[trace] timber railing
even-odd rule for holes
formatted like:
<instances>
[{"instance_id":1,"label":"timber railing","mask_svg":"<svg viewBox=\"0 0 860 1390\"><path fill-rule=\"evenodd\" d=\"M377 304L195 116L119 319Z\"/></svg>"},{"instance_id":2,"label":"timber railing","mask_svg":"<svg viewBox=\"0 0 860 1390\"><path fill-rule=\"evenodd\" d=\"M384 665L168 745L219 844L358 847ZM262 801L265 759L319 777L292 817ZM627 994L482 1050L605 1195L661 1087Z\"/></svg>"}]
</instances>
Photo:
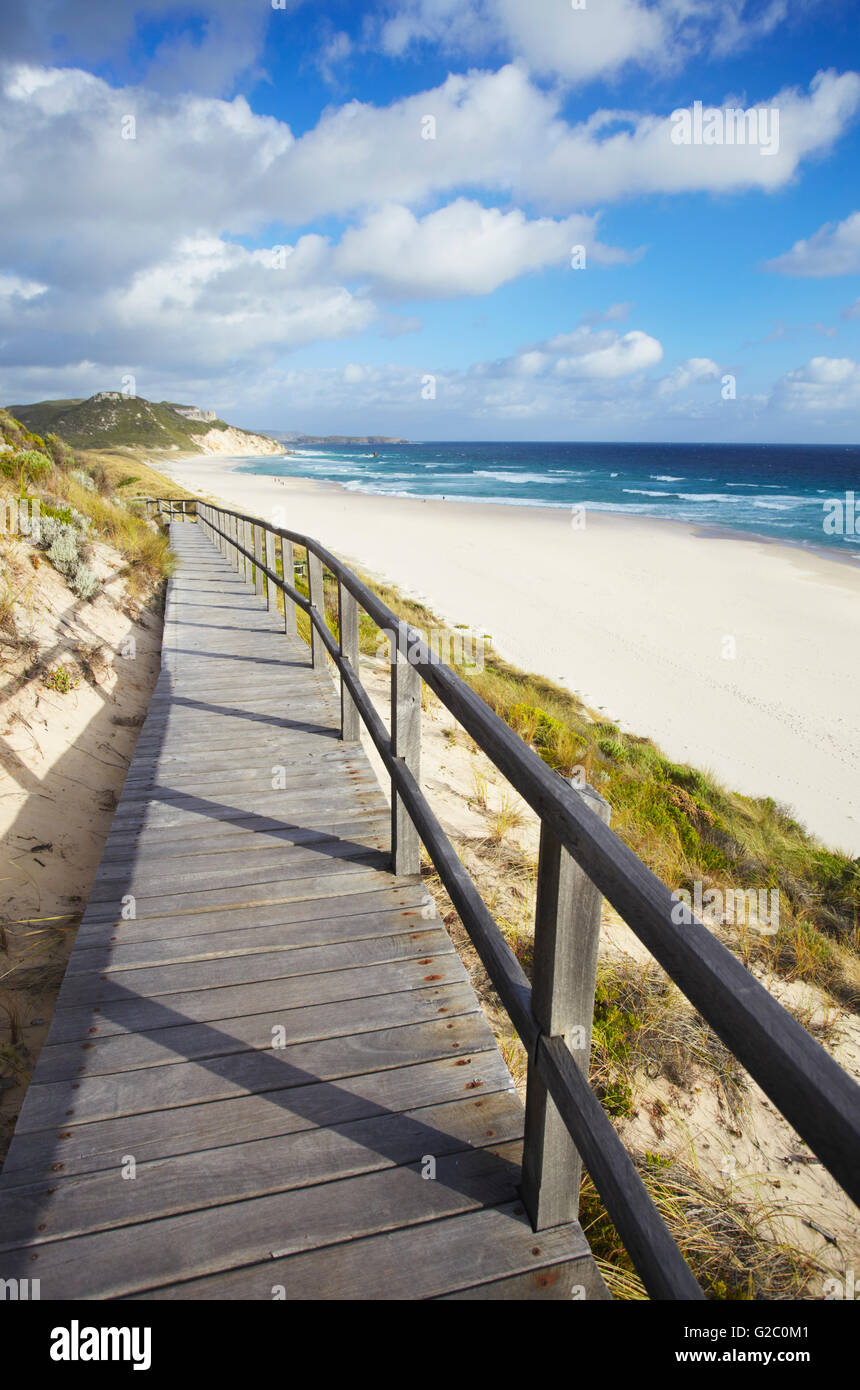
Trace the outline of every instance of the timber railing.
<instances>
[{"instance_id":1,"label":"timber railing","mask_svg":"<svg viewBox=\"0 0 860 1390\"><path fill-rule=\"evenodd\" d=\"M126 501L144 504L147 518L157 516L166 521L177 520L191 520L196 516L197 499L156 498L142 496L126 498Z\"/></svg>"},{"instance_id":2,"label":"timber railing","mask_svg":"<svg viewBox=\"0 0 860 1390\"><path fill-rule=\"evenodd\" d=\"M340 674L342 739L357 741L362 720L392 782L392 865L398 874L418 874L423 843L529 1056L521 1195L536 1231L577 1219L583 1162L651 1298L698 1299L705 1297L656 1209L624 1145L588 1081L601 901L605 897L853 1200L860 1203L860 1088L691 911L678 912L678 899L609 828L609 806L594 790L575 787L548 766L434 651L342 562L312 537L198 500L196 521L237 571L241 571L276 613L278 591L283 595L285 632L295 634L297 608L310 619L312 666L323 671L328 654ZM532 985L419 787L419 762L422 679L538 816L541 824ZM390 735L359 678L359 608L389 636L391 661L391 728ZM337 580L339 638L334 638L325 618L324 566ZM306 550L309 598L294 588L296 546Z\"/></svg>"}]
</instances>

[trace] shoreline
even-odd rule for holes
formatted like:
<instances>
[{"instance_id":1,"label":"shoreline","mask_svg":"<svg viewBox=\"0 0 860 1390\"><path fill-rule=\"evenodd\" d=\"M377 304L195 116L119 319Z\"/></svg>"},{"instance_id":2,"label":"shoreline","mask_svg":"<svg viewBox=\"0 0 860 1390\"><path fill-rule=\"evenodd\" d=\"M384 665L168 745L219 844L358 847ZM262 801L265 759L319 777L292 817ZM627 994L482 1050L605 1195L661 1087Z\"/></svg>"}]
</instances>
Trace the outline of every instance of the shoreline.
<instances>
[{"instance_id":1,"label":"shoreline","mask_svg":"<svg viewBox=\"0 0 860 1390\"><path fill-rule=\"evenodd\" d=\"M571 527L568 509L405 497L349 490L339 483L237 471L245 459L194 455L152 461L152 466L192 491L314 536L348 561L425 603L441 620L490 635L500 656L526 671L542 675L578 694L598 715L657 742L669 757L708 770L731 789L784 802L811 831L832 846L860 854L860 816L855 803L860 777L860 745L856 737L856 689L860 666L860 572L852 561L803 544L661 518L587 510L584 528Z\"/></svg>"},{"instance_id":2,"label":"shoreline","mask_svg":"<svg viewBox=\"0 0 860 1390\"><path fill-rule=\"evenodd\" d=\"M606 507L583 504L583 508L592 519L601 516L681 529L705 539L732 539L793 548L853 567L860 564L860 535L856 548L841 548L763 532L738 529L713 522L697 522L690 519L656 516ZM305 485L309 488L330 489L348 495L417 502L454 503L469 506L499 507L570 514L573 504L494 497L481 497L378 491L364 487L351 487L334 479L306 478L299 475L249 474L241 476L260 476L276 483ZM238 473L251 462L250 457L225 457L224 462L230 464L230 471ZM190 461L199 456L188 455L176 457L175 462ZM295 450L284 450L284 457L297 457Z\"/></svg>"},{"instance_id":3,"label":"shoreline","mask_svg":"<svg viewBox=\"0 0 860 1390\"><path fill-rule=\"evenodd\" d=\"M607 509L590 510L586 505L585 510L593 523L600 517L610 518L612 522L642 524L646 526L667 527L707 540L732 540L787 548L853 568L860 564L860 545L856 551L816 545L808 541L780 537L761 532L745 531L721 525ZM498 498L464 497L428 494L376 492L371 489L351 488L332 479L308 479L295 475L278 476L242 472L246 459L224 460L232 464L230 471L243 476L261 477L282 485L299 484L311 489L330 490L346 495L396 501L441 503L451 505L498 507L556 514L569 514L572 506L566 503L531 502Z\"/></svg>"}]
</instances>

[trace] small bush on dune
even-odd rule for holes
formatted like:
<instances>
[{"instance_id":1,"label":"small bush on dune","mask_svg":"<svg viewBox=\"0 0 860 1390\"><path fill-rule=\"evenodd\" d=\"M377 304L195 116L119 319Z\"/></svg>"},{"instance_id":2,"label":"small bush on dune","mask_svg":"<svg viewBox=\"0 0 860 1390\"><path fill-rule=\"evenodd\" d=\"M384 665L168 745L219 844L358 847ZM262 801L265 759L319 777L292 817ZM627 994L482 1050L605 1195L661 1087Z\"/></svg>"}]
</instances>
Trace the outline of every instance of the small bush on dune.
<instances>
[{"instance_id":1,"label":"small bush on dune","mask_svg":"<svg viewBox=\"0 0 860 1390\"><path fill-rule=\"evenodd\" d=\"M43 452L37 449L29 449L17 452L6 452L0 456L0 470L6 478L17 479L22 493L27 485L31 485L41 480L51 471L52 465L51 459Z\"/></svg>"}]
</instances>

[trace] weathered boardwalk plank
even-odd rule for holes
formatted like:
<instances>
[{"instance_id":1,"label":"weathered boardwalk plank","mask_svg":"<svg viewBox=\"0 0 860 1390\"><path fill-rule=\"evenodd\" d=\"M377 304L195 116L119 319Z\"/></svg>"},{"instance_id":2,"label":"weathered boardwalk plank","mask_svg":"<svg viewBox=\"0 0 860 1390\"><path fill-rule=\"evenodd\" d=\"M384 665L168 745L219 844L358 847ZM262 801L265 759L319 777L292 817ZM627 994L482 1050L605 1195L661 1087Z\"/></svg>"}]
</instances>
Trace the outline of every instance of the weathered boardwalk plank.
<instances>
[{"instance_id":1,"label":"weathered boardwalk plank","mask_svg":"<svg viewBox=\"0 0 860 1390\"><path fill-rule=\"evenodd\" d=\"M40 1278L42 1298L387 1298L570 1298L573 1286L606 1297L579 1225L564 1225L535 1237L518 1201L523 1109L466 974L418 876L391 873L389 808L360 744L339 742L340 701L325 670L313 668L308 650L192 525L173 527L180 564L168 592L162 672L135 753L61 991L0 1182L0 1278Z\"/></svg>"}]
</instances>

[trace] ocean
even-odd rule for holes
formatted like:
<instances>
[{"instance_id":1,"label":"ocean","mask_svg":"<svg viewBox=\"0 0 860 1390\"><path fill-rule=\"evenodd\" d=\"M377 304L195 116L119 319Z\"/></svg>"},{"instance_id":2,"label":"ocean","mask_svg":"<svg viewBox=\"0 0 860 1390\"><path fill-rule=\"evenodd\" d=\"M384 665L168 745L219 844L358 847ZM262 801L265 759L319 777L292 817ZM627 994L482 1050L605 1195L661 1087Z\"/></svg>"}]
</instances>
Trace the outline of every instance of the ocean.
<instances>
[{"instance_id":1,"label":"ocean","mask_svg":"<svg viewBox=\"0 0 860 1390\"><path fill-rule=\"evenodd\" d=\"M493 504L585 509L673 520L841 550L860 559L860 446L448 442L369 446L297 447L294 453L247 460L238 471L338 483L349 490L405 497L445 498Z\"/></svg>"}]
</instances>

